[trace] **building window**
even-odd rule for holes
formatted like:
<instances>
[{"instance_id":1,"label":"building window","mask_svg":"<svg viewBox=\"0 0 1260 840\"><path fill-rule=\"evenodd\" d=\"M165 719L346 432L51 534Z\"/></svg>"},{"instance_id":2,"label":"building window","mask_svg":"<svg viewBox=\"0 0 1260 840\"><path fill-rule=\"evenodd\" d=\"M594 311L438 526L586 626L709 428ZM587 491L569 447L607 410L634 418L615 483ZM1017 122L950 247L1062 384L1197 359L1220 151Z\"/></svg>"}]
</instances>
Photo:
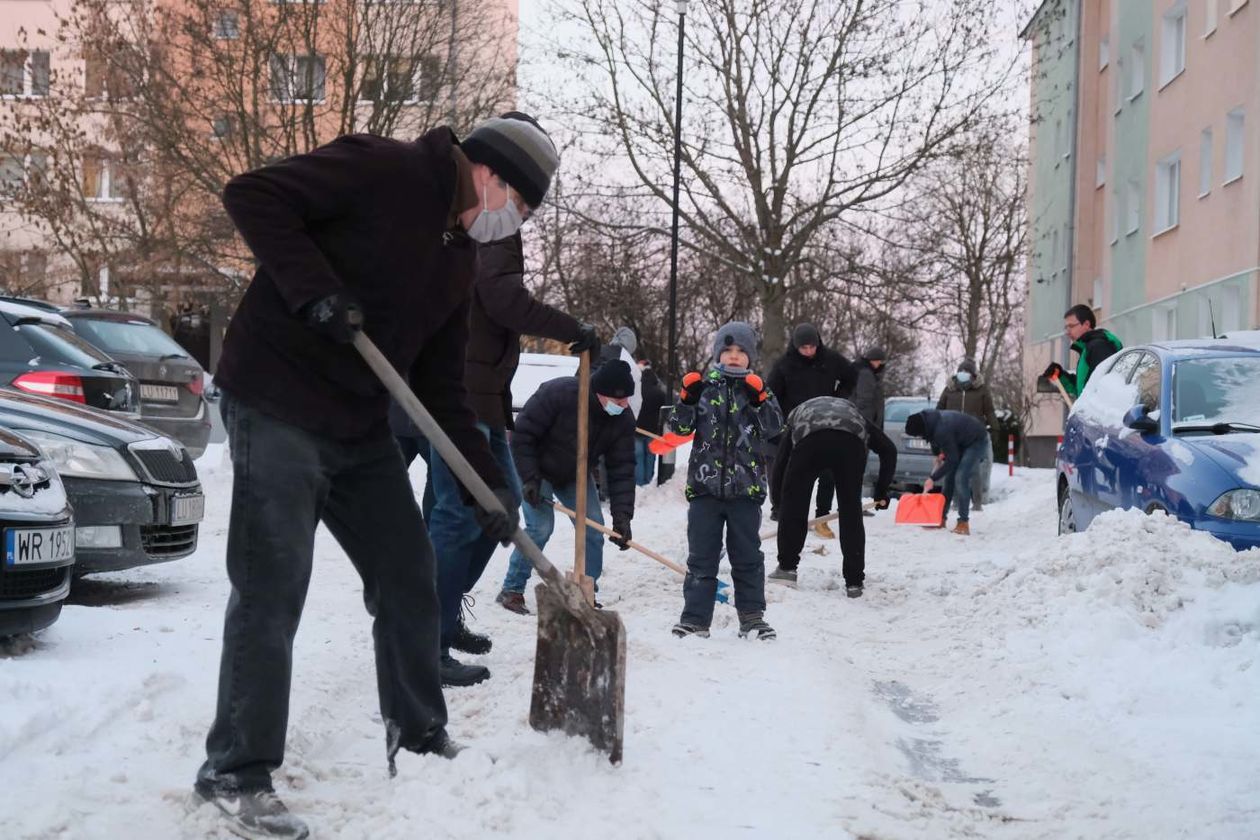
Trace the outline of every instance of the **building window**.
<instances>
[{"instance_id":1,"label":"building window","mask_svg":"<svg viewBox=\"0 0 1260 840\"><path fill-rule=\"evenodd\" d=\"M0 50L0 96L17 97L47 96L50 91L50 55L48 51L11 50Z\"/></svg>"},{"instance_id":2,"label":"building window","mask_svg":"<svg viewBox=\"0 0 1260 840\"><path fill-rule=\"evenodd\" d=\"M1199 196L1203 197L1210 193L1212 180L1213 133L1211 127L1202 129L1200 139L1199 170Z\"/></svg>"},{"instance_id":3,"label":"building window","mask_svg":"<svg viewBox=\"0 0 1260 840\"><path fill-rule=\"evenodd\" d=\"M361 101L413 103L423 101L432 101L435 97L435 85L439 72L436 59L429 56L371 56L365 63L365 74L358 97Z\"/></svg>"},{"instance_id":4,"label":"building window","mask_svg":"<svg viewBox=\"0 0 1260 840\"><path fill-rule=\"evenodd\" d=\"M216 39L234 40L240 38L239 17L237 11L222 11L216 16L213 27L213 34Z\"/></svg>"},{"instance_id":5,"label":"building window","mask_svg":"<svg viewBox=\"0 0 1260 840\"><path fill-rule=\"evenodd\" d=\"M233 117L226 115L220 115L212 120L212 136L215 140L226 141L231 140L235 135L235 121Z\"/></svg>"},{"instance_id":6,"label":"building window","mask_svg":"<svg viewBox=\"0 0 1260 840\"><path fill-rule=\"evenodd\" d=\"M1144 90L1144 71L1145 67L1144 44L1141 40L1132 45L1130 53L1130 64L1128 98L1132 100L1137 98Z\"/></svg>"},{"instance_id":7,"label":"building window","mask_svg":"<svg viewBox=\"0 0 1260 840\"><path fill-rule=\"evenodd\" d=\"M85 156L83 163L83 195L89 202L114 202L122 200L122 179L115 165L108 157L99 154Z\"/></svg>"},{"instance_id":8,"label":"building window","mask_svg":"<svg viewBox=\"0 0 1260 840\"><path fill-rule=\"evenodd\" d=\"M1208 37L1216 31L1218 22L1218 0L1204 0L1205 10L1205 17L1204 38Z\"/></svg>"},{"instance_id":9,"label":"building window","mask_svg":"<svg viewBox=\"0 0 1260 840\"><path fill-rule=\"evenodd\" d=\"M1126 234L1135 234L1140 228L1140 220L1142 203L1140 185L1135 181L1130 180L1127 185L1126 206L1126 221L1125 228Z\"/></svg>"},{"instance_id":10,"label":"building window","mask_svg":"<svg viewBox=\"0 0 1260 840\"><path fill-rule=\"evenodd\" d=\"M317 55L296 55L274 54L271 63L271 81L273 98L281 102L321 102L325 96L325 58Z\"/></svg>"},{"instance_id":11,"label":"building window","mask_svg":"<svg viewBox=\"0 0 1260 840\"><path fill-rule=\"evenodd\" d=\"M1178 225L1179 221L1179 188L1181 165L1179 150L1156 164L1155 183L1154 226L1156 235Z\"/></svg>"},{"instance_id":12,"label":"building window","mask_svg":"<svg viewBox=\"0 0 1260 840\"><path fill-rule=\"evenodd\" d=\"M33 152L26 154L10 153L0 155L0 198L10 197L19 192L26 184L34 182L47 173L48 163L46 154L39 152Z\"/></svg>"},{"instance_id":13,"label":"building window","mask_svg":"<svg viewBox=\"0 0 1260 840\"><path fill-rule=\"evenodd\" d=\"M1110 58L1109 51L1109 35L1104 34L1100 39L1099 44L1099 70L1102 71L1108 66Z\"/></svg>"},{"instance_id":14,"label":"building window","mask_svg":"<svg viewBox=\"0 0 1260 840\"><path fill-rule=\"evenodd\" d=\"M1227 184L1242 177L1244 166L1244 111L1241 107L1226 114L1226 131L1224 169L1224 178L1223 183Z\"/></svg>"},{"instance_id":15,"label":"building window","mask_svg":"<svg viewBox=\"0 0 1260 840\"><path fill-rule=\"evenodd\" d=\"M1096 173L1095 184L1096 188L1105 186L1106 180L1106 155L1100 155L1096 162Z\"/></svg>"},{"instance_id":16,"label":"building window","mask_svg":"<svg viewBox=\"0 0 1260 840\"><path fill-rule=\"evenodd\" d=\"M105 58L97 55L88 55L85 59L85 71L84 84L87 97L97 99L124 100L133 96L136 88L122 70L115 66L111 66Z\"/></svg>"},{"instance_id":17,"label":"building window","mask_svg":"<svg viewBox=\"0 0 1260 840\"><path fill-rule=\"evenodd\" d=\"M1180 1L1164 14L1162 23L1160 63L1160 87L1165 86L1185 70L1186 7L1184 0Z\"/></svg>"}]
</instances>

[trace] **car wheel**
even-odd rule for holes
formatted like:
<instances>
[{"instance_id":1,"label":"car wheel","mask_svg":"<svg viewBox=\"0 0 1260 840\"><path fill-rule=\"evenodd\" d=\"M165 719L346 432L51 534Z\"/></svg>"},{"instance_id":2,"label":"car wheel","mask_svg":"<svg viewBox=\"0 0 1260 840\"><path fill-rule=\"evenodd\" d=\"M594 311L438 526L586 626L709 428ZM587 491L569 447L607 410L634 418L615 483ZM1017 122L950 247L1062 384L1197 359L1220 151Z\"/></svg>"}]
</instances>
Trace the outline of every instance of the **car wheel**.
<instances>
[{"instance_id":1,"label":"car wheel","mask_svg":"<svg viewBox=\"0 0 1260 840\"><path fill-rule=\"evenodd\" d=\"M1075 533L1078 531L1076 515L1071 498L1070 492L1064 492L1061 497L1059 507L1058 534L1061 535Z\"/></svg>"}]
</instances>

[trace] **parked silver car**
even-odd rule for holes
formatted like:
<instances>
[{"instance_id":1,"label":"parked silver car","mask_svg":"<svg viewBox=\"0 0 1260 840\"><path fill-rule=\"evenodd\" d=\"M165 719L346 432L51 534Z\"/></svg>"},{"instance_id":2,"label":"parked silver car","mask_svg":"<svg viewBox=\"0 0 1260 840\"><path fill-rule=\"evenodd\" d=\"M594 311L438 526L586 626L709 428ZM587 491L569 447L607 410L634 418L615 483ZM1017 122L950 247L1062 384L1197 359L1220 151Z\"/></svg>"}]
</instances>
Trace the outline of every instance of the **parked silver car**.
<instances>
[{"instance_id":1,"label":"parked silver car","mask_svg":"<svg viewBox=\"0 0 1260 840\"><path fill-rule=\"evenodd\" d=\"M926 398L899 396L885 399L884 432L897 447L897 466L892 485L893 492L921 492L925 481L933 471L934 460L929 443L923 439L907 436L905 432L905 421L911 415L920 411L935 408L935 402ZM868 458L864 479L865 493L870 494L879 471L878 457L872 452Z\"/></svg>"}]
</instances>

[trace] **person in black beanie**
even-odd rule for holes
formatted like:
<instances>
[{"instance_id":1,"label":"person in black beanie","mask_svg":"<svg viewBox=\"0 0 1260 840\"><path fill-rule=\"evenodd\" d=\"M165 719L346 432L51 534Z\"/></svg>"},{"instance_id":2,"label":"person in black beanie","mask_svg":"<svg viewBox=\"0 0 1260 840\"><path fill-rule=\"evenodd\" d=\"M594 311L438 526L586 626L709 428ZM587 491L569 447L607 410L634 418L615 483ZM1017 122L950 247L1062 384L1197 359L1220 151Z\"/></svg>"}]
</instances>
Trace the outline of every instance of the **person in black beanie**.
<instances>
[{"instance_id":1,"label":"person in black beanie","mask_svg":"<svg viewBox=\"0 0 1260 840\"><path fill-rule=\"evenodd\" d=\"M774 364L767 380L771 391L777 396L784 417L808 399L823 396L851 397L857 381L857 370L844 356L822 343L819 330L811 323L801 323L794 329L788 350ZM816 502L816 516L825 516L831 512L834 496L834 477L829 470L819 475ZM821 523L814 528L816 534L825 539L834 539L835 535L826 523ZM772 507L772 518L777 519L778 511Z\"/></svg>"},{"instance_id":2,"label":"person in black beanie","mask_svg":"<svg viewBox=\"0 0 1260 840\"><path fill-rule=\"evenodd\" d=\"M553 497L570 509L576 509L578 378L566 377L545 382L519 412L510 445L523 486L525 531L541 549L545 547L554 529ZM627 363L619 359L604 363L591 375L588 438L589 467L605 458L613 529L622 539L608 538L623 550L628 549L635 501L634 464L635 420L628 404L636 386ZM532 563L515 549L497 601L511 611L527 615L523 592L532 571ZM589 525L586 529L586 574L598 581L602 571L602 535ZM586 479L587 517L602 525L604 521L593 475Z\"/></svg>"},{"instance_id":3,"label":"person in black beanie","mask_svg":"<svg viewBox=\"0 0 1260 840\"><path fill-rule=\"evenodd\" d=\"M389 395L351 343L362 330L397 370L406 372L418 396L499 499L498 511L475 507L475 517L485 535L506 544L518 526L517 502L467 404L463 378L476 243L506 238L541 204L559 161L555 147L532 119L499 119L478 126L462 144L450 128L437 127L411 142L356 134L232 178L223 189L223 206L256 259L257 269L228 327L216 376L235 474L225 560L231 588L225 615L216 712L194 790L243 836L305 838L310 831L273 792L272 774L284 761L295 635L306 603L317 526L322 522L342 546L362 580L366 611L372 616L379 701L389 770L400 750L453 757L458 750L446 733L447 713L440 679L439 612L432 547L397 444L387 422Z\"/></svg>"}]
</instances>

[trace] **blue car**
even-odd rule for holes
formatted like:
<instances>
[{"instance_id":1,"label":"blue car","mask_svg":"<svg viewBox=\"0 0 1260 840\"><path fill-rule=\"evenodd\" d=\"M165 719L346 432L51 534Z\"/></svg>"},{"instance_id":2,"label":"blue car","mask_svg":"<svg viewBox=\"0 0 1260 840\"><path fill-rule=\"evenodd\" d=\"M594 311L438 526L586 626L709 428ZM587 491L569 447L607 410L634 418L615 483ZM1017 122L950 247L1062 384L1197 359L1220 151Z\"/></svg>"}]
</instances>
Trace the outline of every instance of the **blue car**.
<instances>
[{"instance_id":1,"label":"blue car","mask_svg":"<svg viewBox=\"0 0 1260 840\"><path fill-rule=\"evenodd\" d=\"M1260 346L1229 339L1161 342L1127 349L1108 359L1093 376L1071 412L1057 459L1059 533L1084 530L1098 513L1117 508L1166 513L1226 541L1239 550L1260 546Z\"/></svg>"}]
</instances>

